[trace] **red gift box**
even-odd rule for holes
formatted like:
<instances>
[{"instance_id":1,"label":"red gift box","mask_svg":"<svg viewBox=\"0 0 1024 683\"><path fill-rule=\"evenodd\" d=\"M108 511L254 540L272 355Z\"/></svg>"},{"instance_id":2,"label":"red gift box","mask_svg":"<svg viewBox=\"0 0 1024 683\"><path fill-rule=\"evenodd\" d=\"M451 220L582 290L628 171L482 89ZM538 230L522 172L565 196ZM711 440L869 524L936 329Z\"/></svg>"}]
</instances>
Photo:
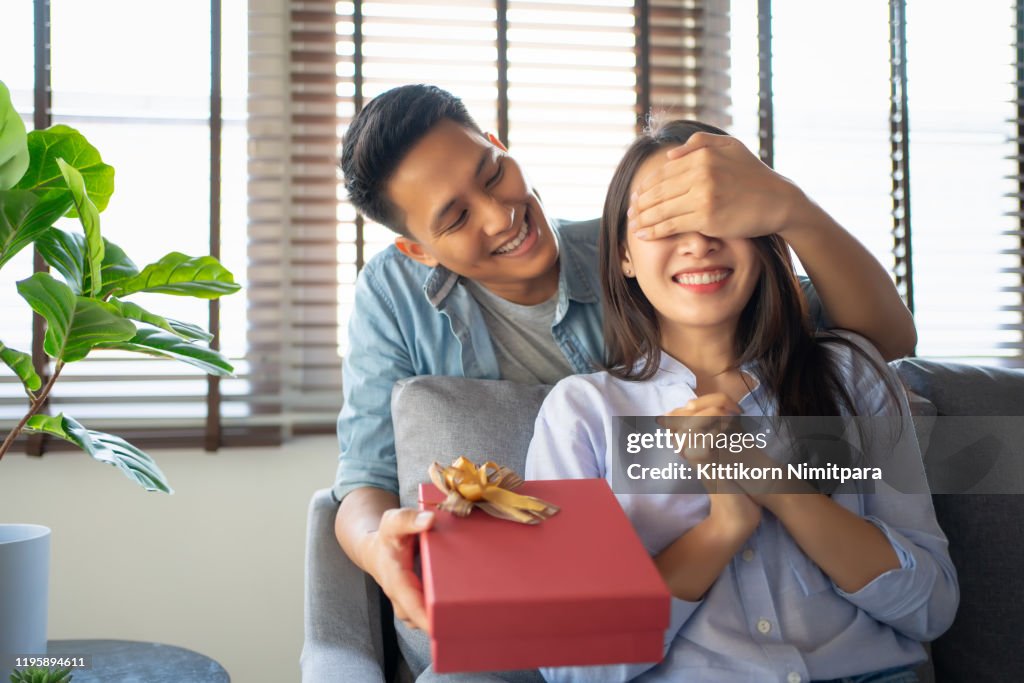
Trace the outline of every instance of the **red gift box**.
<instances>
[{"instance_id":1,"label":"red gift box","mask_svg":"<svg viewBox=\"0 0 1024 683\"><path fill-rule=\"evenodd\" d=\"M532 526L495 518L477 508L465 519L437 509L433 528L420 536L421 560L426 605L431 627L431 647L434 670L440 673L537 668L543 666L594 665L661 661L664 633L669 623L670 593L607 483L600 479L526 482L514 492L540 498L562 508L555 516ZM445 496L431 484L420 484L420 508L433 509Z\"/></svg>"}]
</instances>

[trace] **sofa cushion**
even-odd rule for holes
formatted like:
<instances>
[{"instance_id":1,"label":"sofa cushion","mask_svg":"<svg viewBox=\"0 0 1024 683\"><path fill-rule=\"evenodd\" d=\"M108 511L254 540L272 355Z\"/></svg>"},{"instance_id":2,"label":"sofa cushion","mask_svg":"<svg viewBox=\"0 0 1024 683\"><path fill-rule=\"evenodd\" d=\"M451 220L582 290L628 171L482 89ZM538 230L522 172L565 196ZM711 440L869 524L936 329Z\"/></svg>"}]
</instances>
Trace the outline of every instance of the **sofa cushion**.
<instances>
[{"instance_id":1,"label":"sofa cushion","mask_svg":"<svg viewBox=\"0 0 1024 683\"><path fill-rule=\"evenodd\" d=\"M933 494L981 493L985 494L1024 493L1024 461L1019 457L1020 445L1024 440L1024 371L915 359L904 359L893 364L912 395L919 394L930 401L934 409L933 418L915 411L914 421Z\"/></svg>"},{"instance_id":2,"label":"sofa cushion","mask_svg":"<svg viewBox=\"0 0 1024 683\"><path fill-rule=\"evenodd\" d=\"M540 407L551 387L546 385L529 385L503 381L431 376L420 376L399 381L393 390L392 399L400 497L403 506L416 507L418 485L429 481L428 468L434 460L446 466L459 456L464 456L478 464L491 460L524 476L526 455Z\"/></svg>"},{"instance_id":3,"label":"sofa cushion","mask_svg":"<svg viewBox=\"0 0 1024 683\"><path fill-rule=\"evenodd\" d=\"M1024 416L1024 369L999 368L917 359L903 359L892 363L903 382L914 392L925 397L934 404L939 416L971 416L978 415L1001 416Z\"/></svg>"},{"instance_id":4,"label":"sofa cushion","mask_svg":"<svg viewBox=\"0 0 1024 683\"><path fill-rule=\"evenodd\" d=\"M954 494L933 496L937 519L950 541L950 553L958 572L961 592L960 606L953 627L931 645L936 681L1024 680L1024 648L1015 647L1024 632L1024 602L1021 598L1021 569L1024 565L1024 546L1019 525L1024 521L1024 491L1015 483L1014 495ZM938 409L925 462L948 459L952 453L962 461L956 469L968 479L976 479L980 474L995 475L1002 481L1021 482L1024 459L1019 437L1024 423L1024 371L912 359L894 363L902 380L915 392L929 399ZM993 473L963 469L972 459L985 467L999 468ZM972 419L968 416L1002 416L1000 420ZM950 490L945 481L932 485L938 490Z\"/></svg>"},{"instance_id":5,"label":"sofa cushion","mask_svg":"<svg viewBox=\"0 0 1024 683\"><path fill-rule=\"evenodd\" d=\"M398 381L391 395L401 505L409 507L418 506L418 484L430 482L428 468L434 461L447 465L459 456L464 456L478 464L491 460L524 476L526 455L540 406L551 387L546 385L526 385L503 381L433 376L421 376ZM395 620L395 626L401 651L413 674L431 680L448 680L449 677L434 678L431 670L429 641L421 631L410 630L401 621ZM491 679L512 683L544 683L540 673L533 669L510 672L496 672ZM473 675L453 676L449 680L474 679Z\"/></svg>"}]
</instances>

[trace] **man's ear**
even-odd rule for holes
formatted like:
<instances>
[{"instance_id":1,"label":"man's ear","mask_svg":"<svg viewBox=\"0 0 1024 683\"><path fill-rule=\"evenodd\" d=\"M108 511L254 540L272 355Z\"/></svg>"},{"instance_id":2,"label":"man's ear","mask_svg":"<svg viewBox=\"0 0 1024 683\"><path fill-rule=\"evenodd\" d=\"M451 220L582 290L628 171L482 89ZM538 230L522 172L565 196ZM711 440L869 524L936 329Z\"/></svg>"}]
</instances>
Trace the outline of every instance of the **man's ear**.
<instances>
[{"instance_id":1,"label":"man's ear","mask_svg":"<svg viewBox=\"0 0 1024 683\"><path fill-rule=\"evenodd\" d=\"M421 244L417 241L411 238L404 236L399 236L395 238L394 243L397 249L406 256L413 260L423 264L429 267L434 267L438 265L438 261L433 257L426 253Z\"/></svg>"},{"instance_id":2,"label":"man's ear","mask_svg":"<svg viewBox=\"0 0 1024 683\"><path fill-rule=\"evenodd\" d=\"M485 135L490 142L504 152L508 152L506 147L496 136L489 132L488 131Z\"/></svg>"}]
</instances>

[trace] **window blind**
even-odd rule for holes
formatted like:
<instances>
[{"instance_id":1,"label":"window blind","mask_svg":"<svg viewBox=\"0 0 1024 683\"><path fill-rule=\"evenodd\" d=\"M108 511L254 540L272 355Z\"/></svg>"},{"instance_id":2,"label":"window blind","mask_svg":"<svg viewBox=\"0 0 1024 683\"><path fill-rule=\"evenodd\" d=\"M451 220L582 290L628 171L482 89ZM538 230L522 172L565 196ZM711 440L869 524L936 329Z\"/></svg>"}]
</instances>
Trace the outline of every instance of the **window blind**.
<instances>
[{"instance_id":1,"label":"window blind","mask_svg":"<svg viewBox=\"0 0 1024 683\"><path fill-rule=\"evenodd\" d=\"M1011 318L1010 324L1024 324L1024 2L1016 0L1014 4L1014 83L1013 81L1015 117L1011 124L1011 129L1015 134L1012 141L1015 153L1009 161L1010 179L1016 186L1016 201L1008 213L1010 238L1015 240L1016 244L1011 246L1009 252L1016 257L1015 267L1019 268L1016 292L1011 284L1008 291L1001 292L1005 298L1001 308L1003 314L1016 314L1016 319ZM1024 356L1024 348L1018 346L1016 355L1018 360ZM1020 336L1024 336L1024 331L1019 331Z\"/></svg>"},{"instance_id":2,"label":"window blind","mask_svg":"<svg viewBox=\"0 0 1024 683\"><path fill-rule=\"evenodd\" d=\"M647 16L649 20L649 93L650 105L656 111L663 111L672 118L686 118L697 119L727 129L730 124L729 0L650 0Z\"/></svg>"},{"instance_id":3,"label":"window blind","mask_svg":"<svg viewBox=\"0 0 1024 683\"><path fill-rule=\"evenodd\" d=\"M645 0L458 0L454 2L424 2L420 0L378 0L374 2L338 2L341 131L361 104L390 87L417 82L434 83L459 95L482 127L500 135L541 193L550 216L571 219L596 218L600 213L611 172L637 130L642 98L674 115L702 116L723 119L725 95L711 96L727 77L727 4L721 0L649 3ZM357 266L393 241L394 234L382 227L362 221L344 201L339 207L339 352L345 353L346 327ZM697 69L700 55L707 55L708 69ZM640 15L651 17L649 22L637 23ZM647 72L639 60L649 57Z\"/></svg>"},{"instance_id":4,"label":"window blind","mask_svg":"<svg viewBox=\"0 0 1024 683\"><path fill-rule=\"evenodd\" d=\"M248 413L237 417L237 424L285 439L297 432L323 430L335 420L340 389L340 362L336 354L337 304L337 182L335 164L338 143L336 10L333 2L319 0L285 3L267 0L249 0L248 197L248 279L247 386L242 398Z\"/></svg>"},{"instance_id":5,"label":"window blind","mask_svg":"<svg viewBox=\"0 0 1024 683\"><path fill-rule=\"evenodd\" d=\"M223 3L221 155L210 158L212 46L210 4L192 5L166 20L168 30L153 34L109 35L94 59L75 64L75 41L60 39L64 56L55 55L54 118L79 126L118 170L117 191L104 220L105 233L142 264L172 248L208 254L213 224L220 222L221 258L244 287L243 293L220 301L221 348L236 366L236 376L211 387L203 375L177 363L106 354L67 369L53 401L93 427L119 432L145 446L276 442L301 432L332 430L341 399L340 368L357 269L394 238L390 231L361 219L346 202L336 166L341 137L355 112L374 95L403 82L433 82L461 96L481 126L503 137L542 193L550 215L572 219L597 217L613 167L636 130L645 103L682 115L723 122L727 17L724 0L597 0L373 0L218 0ZM92 26L90 16L132 16L145 8L128 0L103 0L103 13L90 12L70 0L52 0L55 26ZM182 169L158 184L140 158L153 138ZM146 185L175 188L180 213L153 221ZM160 302L162 313L206 324L205 302ZM20 414L21 392L5 377L0 383L0 420ZM32 88L15 88L15 98L27 118L32 114ZM221 192L210 203L211 178L196 169L215 169L220 162ZM32 271L31 257L4 270L20 279ZM78 73L91 64L91 73L121 73L120 79L97 80ZM32 57L26 50L22 58L31 74ZM176 45L160 49L161 35Z\"/></svg>"},{"instance_id":6,"label":"window blind","mask_svg":"<svg viewBox=\"0 0 1024 683\"><path fill-rule=\"evenodd\" d=\"M899 291L912 313L914 304L911 229L910 158L908 100L906 14L905 2L889 0L890 86L890 140L893 253L892 273Z\"/></svg>"},{"instance_id":7,"label":"window blind","mask_svg":"<svg viewBox=\"0 0 1024 683\"><path fill-rule=\"evenodd\" d=\"M987 358L1008 363L1024 361L1022 338L1019 197L1020 170L1016 162L1019 151L1017 96L1020 85L1015 8L1009 3L982 3L973 9L969 23L931 3L906 0L907 68L909 111L909 174L911 183L914 308L920 336L918 351L921 355L961 358ZM959 49L951 51L945 37L956 35Z\"/></svg>"},{"instance_id":8,"label":"window blind","mask_svg":"<svg viewBox=\"0 0 1024 683\"><path fill-rule=\"evenodd\" d=\"M5 9L7 20L0 25L0 61L3 65L2 78L10 91L13 106L21 116L27 130L32 130L34 109L33 4L16 2L12 7ZM32 311L16 293L15 282L30 276L33 271L33 250L27 249L22 251L6 264L0 274L0 322L4 323L0 331L0 339L5 345L30 354L33 346ZM25 412L27 404L22 386L14 376L4 368L0 371L0 430L4 431L15 424Z\"/></svg>"},{"instance_id":9,"label":"window blind","mask_svg":"<svg viewBox=\"0 0 1024 683\"><path fill-rule=\"evenodd\" d=\"M422 0L384 1L337 3L340 16L337 31L341 46L338 68L342 75L339 140L358 108L382 92L404 83L431 83L459 94L481 128L498 133L497 88L498 31L496 5L486 0L457 0L453 2L427 2ZM336 305L339 322L333 340L336 358L347 352L347 324L354 296L355 279L361 264L393 242L394 233L373 221L364 221L345 200L345 193L338 176L337 195L339 202L338 253L338 296ZM335 411L340 407L341 395L339 390L332 404Z\"/></svg>"},{"instance_id":10,"label":"window blind","mask_svg":"<svg viewBox=\"0 0 1024 683\"><path fill-rule=\"evenodd\" d=\"M895 268L890 131L890 100L889 19L885 0L860 3L839 14L820 3L809 5L791 0L773 0L770 4L770 89L763 104L770 107L772 131L770 138L774 169L797 183L814 200L821 204L839 223L851 231L891 273Z\"/></svg>"},{"instance_id":11,"label":"window blind","mask_svg":"<svg viewBox=\"0 0 1024 683\"><path fill-rule=\"evenodd\" d=\"M509 148L543 198L548 216L569 219L587 219L600 217L610 177L623 151L635 135L637 92L634 7L632 0L602 0L585 4L543 0L508 0L508 56Z\"/></svg>"}]
</instances>

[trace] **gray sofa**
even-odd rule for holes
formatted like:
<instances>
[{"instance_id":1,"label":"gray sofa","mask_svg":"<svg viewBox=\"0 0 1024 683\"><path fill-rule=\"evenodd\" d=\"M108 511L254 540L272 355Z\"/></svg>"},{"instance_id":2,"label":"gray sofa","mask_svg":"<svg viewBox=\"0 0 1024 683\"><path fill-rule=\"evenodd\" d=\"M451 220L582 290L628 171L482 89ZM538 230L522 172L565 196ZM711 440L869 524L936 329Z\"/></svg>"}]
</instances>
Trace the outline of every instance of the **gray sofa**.
<instances>
[{"instance_id":1,"label":"gray sofa","mask_svg":"<svg viewBox=\"0 0 1024 683\"><path fill-rule=\"evenodd\" d=\"M935 512L950 541L950 550L960 578L961 604L953 627L931 645L931 660L920 668L922 679L947 683L1024 680L1024 495L1024 425L1024 371L908 359L893 364L905 385L919 397L914 403L915 426L929 472L944 493L934 495ZM437 676L416 654L423 651L423 634L394 628L389 606L374 581L353 565L339 548L332 533L336 506L327 489L315 493L310 505L306 556L305 641L301 658L303 683L399 681L542 681L535 670L497 676L485 675ZM500 461L521 472L535 414L548 388L458 378L420 377L398 383L392 397L402 505L415 506L417 484L426 480L426 465L464 454Z\"/></svg>"}]
</instances>

